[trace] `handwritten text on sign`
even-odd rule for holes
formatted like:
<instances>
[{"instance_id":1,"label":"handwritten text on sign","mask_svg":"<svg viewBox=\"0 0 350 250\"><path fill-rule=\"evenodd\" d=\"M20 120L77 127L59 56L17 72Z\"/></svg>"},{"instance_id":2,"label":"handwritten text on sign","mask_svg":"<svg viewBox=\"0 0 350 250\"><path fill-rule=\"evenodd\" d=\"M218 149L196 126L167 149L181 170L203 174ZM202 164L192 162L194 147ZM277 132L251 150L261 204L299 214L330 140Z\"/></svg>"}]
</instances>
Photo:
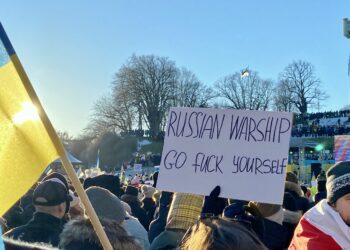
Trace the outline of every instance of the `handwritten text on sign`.
<instances>
[{"instance_id":1,"label":"handwritten text on sign","mask_svg":"<svg viewBox=\"0 0 350 250\"><path fill-rule=\"evenodd\" d=\"M239 199L281 204L284 191L284 181L288 156L289 142L292 124L292 113L233 110L207 109L197 108L172 108L169 113L158 183L157 187L164 190L208 195L217 184L221 186L221 196Z\"/></svg>"}]
</instances>

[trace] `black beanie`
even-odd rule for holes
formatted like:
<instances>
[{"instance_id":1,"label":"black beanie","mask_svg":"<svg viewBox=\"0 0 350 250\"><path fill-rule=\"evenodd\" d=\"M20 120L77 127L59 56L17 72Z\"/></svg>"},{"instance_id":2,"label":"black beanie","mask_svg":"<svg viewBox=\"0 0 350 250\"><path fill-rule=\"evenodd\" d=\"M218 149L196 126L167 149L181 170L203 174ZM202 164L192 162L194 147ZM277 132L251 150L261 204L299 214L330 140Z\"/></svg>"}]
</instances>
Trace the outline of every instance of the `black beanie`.
<instances>
[{"instance_id":1,"label":"black beanie","mask_svg":"<svg viewBox=\"0 0 350 250\"><path fill-rule=\"evenodd\" d=\"M332 204L334 203L340 198L345 195L350 193L350 161L345 161L341 162L338 162L327 171L327 182L326 186L327 190L327 198L328 202Z\"/></svg>"}]
</instances>

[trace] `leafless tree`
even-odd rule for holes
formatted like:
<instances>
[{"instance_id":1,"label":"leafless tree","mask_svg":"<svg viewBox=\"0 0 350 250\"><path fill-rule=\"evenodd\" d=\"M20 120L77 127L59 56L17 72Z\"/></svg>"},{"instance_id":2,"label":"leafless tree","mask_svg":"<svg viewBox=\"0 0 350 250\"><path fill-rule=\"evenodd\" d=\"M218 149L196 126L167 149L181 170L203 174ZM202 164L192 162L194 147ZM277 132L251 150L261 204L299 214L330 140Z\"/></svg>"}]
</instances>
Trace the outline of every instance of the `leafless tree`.
<instances>
[{"instance_id":1,"label":"leafless tree","mask_svg":"<svg viewBox=\"0 0 350 250\"><path fill-rule=\"evenodd\" d=\"M131 130L134 122L136 113L134 107L132 106L131 99L129 99L126 93L126 89L120 87L114 95L110 96L103 97L96 102L93 108L93 114L92 114L88 125L86 129L87 133L95 137L97 137L107 132L107 131L120 132Z\"/></svg>"},{"instance_id":2,"label":"leafless tree","mask_svg":"<svg viewBox=\"0 0 350 250\"><path fill-rule=\"evenodd\" d=\"M259 77L257 72L253 71L249 71L249 74L242 75L240 72L227 76L220 80L215 85L218 92L218 95L228 101L228 107L236 109L259 110L267 110L271 103L273 91L273 82L270 80L264 80Z\"/></svg>"},{"instance_id":3,"label":"leafless tree","mask_svg":"<svg viewBox=\"0 0 350 250\"><path fill-rule=\"evenodd\" d=\"M160 130L160 126L164 118L170 102L173 98L173 89L176 84L177 70L174 62L165 57L160 57L152 55L144 56L137 56L133 55L125 65L123 65L117 73L114 82L115 86L114 91L120 83L125 86L130 97L133 101L139 105L140 111L145 118L147 126L153 133L157 134Z\"/></svg>"},{"instance_id":4,"label":"leafless tree","mask_svg":"<svg viewBox=\"0 0 350 250\"><path fill-rule=\"evenodd\" d=\"M189 70L183 67L179 72L176 85L174 89L174 93L173 106L186 107L206 107L210 104L208 103L216 96L213 90L205 85L201 82L199 80L194 73Z\"/></svg>"},{"instance_id":5,"label":"leafless tree","mask_svg":"<svg viewBox=\"0 0 350 250\"><path fill-rule=\"evenodd\" d=\"M322 91L321 85L321 81L316 77L314 68L311 63L299 60L292 63L287 66L281 74L280 79L287 83L288 89L291 95L292 102L302 115L307 114L309 106L317 102L324 101L327 97L324 91Z\"/></svg>"},{"instance_id":6,"label":"leafless tree","mask_svg":"<svg viewBox=\"0 0 350 250\"><path fill-rule=\"evenodd\" d=\"M293 103L292 100L292 95L290 91L289 90L288 82L283 80L281 80L277 85L274 90L274 106L275 110L279 111L290 112L294 111L295 108Z\"/></svg>"}]
</instances>

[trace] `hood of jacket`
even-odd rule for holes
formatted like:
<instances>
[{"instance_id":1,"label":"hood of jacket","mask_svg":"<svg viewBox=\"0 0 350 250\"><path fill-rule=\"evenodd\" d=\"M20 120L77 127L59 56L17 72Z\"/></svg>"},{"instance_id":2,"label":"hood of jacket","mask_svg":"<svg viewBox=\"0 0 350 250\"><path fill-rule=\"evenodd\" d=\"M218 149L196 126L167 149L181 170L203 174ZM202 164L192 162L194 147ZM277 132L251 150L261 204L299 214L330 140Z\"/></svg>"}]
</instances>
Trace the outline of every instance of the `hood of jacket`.
<instances>
[{"instance_id":1,"label":"hood of jacket","mask_svg":"<svg viewBox=\"0 0 350 250\"><path fill-rule=\"evenodd\" d=\"M284 218L283 222L291 224L298 224L302 216L302 213L299 211L294 211L283 209L284 217Z\"/></svg>"}]
</instances>

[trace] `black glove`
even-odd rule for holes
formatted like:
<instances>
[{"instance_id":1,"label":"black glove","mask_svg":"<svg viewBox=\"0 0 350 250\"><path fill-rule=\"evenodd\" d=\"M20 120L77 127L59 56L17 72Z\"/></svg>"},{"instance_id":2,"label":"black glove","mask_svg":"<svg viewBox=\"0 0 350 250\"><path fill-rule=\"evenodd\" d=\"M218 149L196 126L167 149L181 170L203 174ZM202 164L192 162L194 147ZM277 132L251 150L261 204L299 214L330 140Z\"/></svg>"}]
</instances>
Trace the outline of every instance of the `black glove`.
<instances>
[{"instance_id":1,"label":"black glove","mask_svg":"<svg viewBox=\"0 0 350 250\"><path fill-rule=\"evenodd\" d=\"M221 190L220 186L216 186L211 192L209 196L205 196L204 205L203 203L202 211L202 215L205 214L212 214L216 216L220 215L223 211L227 204L227 199L223 198L219 198L219 197Z\"/></svg>"}]
</instances>

